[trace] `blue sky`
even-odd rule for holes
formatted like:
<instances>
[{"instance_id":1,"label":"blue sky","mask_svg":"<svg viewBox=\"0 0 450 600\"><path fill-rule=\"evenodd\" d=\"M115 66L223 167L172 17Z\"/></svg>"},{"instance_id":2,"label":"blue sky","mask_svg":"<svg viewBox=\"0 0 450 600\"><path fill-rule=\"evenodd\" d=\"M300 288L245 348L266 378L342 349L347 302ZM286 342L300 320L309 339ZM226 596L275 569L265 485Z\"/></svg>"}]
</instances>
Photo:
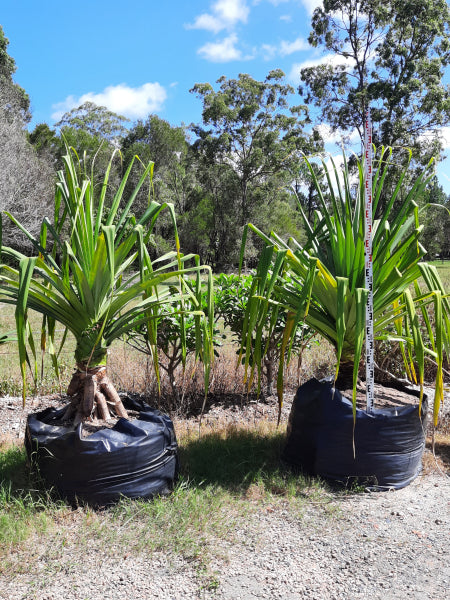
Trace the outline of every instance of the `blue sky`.
<instances>
[{"instance_id":1,"label":"blue sky","mask_svg":"<svg viewBox=\"0 0 450 600\"><path fill-rule=\"evenodd\" d=\"M70 3L59 0L3 0L0 22L10 43L8 50L18 64L15 79L30 95L33 117L32 126L43 121L52 126L64 112L89 100L135 120L154 112L174 125L201 121L201 101L188 91L197 83L206 82L213 84L221 75L234 79L242 72L262 81L271 69L280 68L286 73L286 80L295 87L299 84L299 70L303 64L323 60L322 50L308 47L307 40L312 12L320 0L138 0L129 3L116 0L79 0ZM450 194L449 161L444 161L438 168L439 178L446 192ZM300 103L299 95L293 95L292 103ZM450 129L445 130L450 147Z\"/></svg>"}]
</instances>

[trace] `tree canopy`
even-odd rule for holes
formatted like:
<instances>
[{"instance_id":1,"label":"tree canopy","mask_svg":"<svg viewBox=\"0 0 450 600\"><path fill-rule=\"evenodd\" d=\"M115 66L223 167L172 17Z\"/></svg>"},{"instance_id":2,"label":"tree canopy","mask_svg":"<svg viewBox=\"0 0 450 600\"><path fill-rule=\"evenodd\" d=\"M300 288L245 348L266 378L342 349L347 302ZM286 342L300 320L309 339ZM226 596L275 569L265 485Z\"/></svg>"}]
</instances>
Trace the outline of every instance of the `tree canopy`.
<instances>
[{"instance_id":1,"label":"tree canopy","mask_svg":"<svg viewBox=\"0 0 450 600\"><path fill-rule=\"evenodd\" d=\"M450 64L450 10L446 0L324 0L323 5L314 11L309 42L316 47L321 47L331 55L332 61L302 69L300 92L307 104L312 103L320 109L320 119L336 130L350 132L356 128L363 139L365 109L370 105L374 127L373 138L376 145L395 146L408 146L414 150L415 159L423 163L440 153L439 128L447 124L450 117L450 86L442 83L444 68Z\"/></svg>"},{"instance_id":2,"label":"tree canopy","mask_svg":"<svg viewBox=\"0 0 450 600\"><path fill-rule=\"evenodd\" d=\"M198 125L191 127L197 136L196 147L215 164L227 163L234 171L240 183L240 209L242 225L248 220L250 212L248 188L252 184L264 182L266 177L272 175L287 167L296 152L307 144L303 128L306 117L306 107L302 106L289 107L288 98L295 90L283 82L284 74L281 70L275 70L270 72L264 81L257 81L247 74L240 74L238 79L229 79L222 77L216 82L221 85L217 91L208 83L195 85L192 90L203 102L202 116L204 127ZM305 114L305 120L300 118L301 113Z\"/></svg>"},{"instance_id":3,"label":"tree canopy","mask_svg":"<svg viewBox=\"0 0 450 600\"><path fill-rule=\"evenodd\" d=\"M240 74L236 80L222 77L217 81L218 90L208 83L196 84L191 90L203 103L202 119L204 125L192 125L191 129L196 136L193 146L197 154L197 167L202 187L208 194L208 202L203 201L203 208L209 207L210 218L201 222L207 223L214 235L210 245L214 251L214 264L231 264L237 260L242 227L250 220L269 230L278 212L283 215L285 233L292 233L295 228L295 208L291 207L287 189L292 178L293 165L298 166L298 159L301 151L307 152L320 147L320 137L307 134L303 129L308 118L306 106L291 106L289 100L296 90L284 82L284 74L280 69L269 72L264 81L257 81L247 74Z\"/></svg>"},{"instance_id":4,"label":"tree canopy","mask_svg":"<svg viewBox=\"0 0 450 600\"><path fill-rule=\"evenodd\" d=\"M25 123L31 119L30 106L30 100L28 95L23 88L13 81L13 75L16 70L16 64L14 58L8 54L9 41L4 34L2 26L0 24L0 109L15 116L18 114Z\"/></svg>"},{"instance_id":5,"label":"tree canopy","mask_svg":"<svg viewBox=\"0 0 450 600\"><path fill-rule=\"evenodd\" d=\"M99 106L92 102L88 101L64 114L55 126L63 129L70 128L83 131L88 133L92 136L113 142L116 139L126 134L127 131L125 125L128 119L109 110L103 106Z\"/></svg>"}]
</instances>

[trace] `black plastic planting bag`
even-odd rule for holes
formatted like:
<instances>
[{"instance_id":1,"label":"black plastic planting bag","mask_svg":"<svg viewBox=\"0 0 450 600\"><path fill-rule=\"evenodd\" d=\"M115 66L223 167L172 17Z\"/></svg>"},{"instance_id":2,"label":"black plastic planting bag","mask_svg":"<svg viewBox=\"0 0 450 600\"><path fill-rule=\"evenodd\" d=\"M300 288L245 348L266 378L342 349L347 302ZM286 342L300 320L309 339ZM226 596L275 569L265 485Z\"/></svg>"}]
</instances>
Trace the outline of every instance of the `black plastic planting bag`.
<instances>
[{"instance_id":1,"label":"black plastic planting bag","mask_svg":"<svg viewBox=\"0 0 450 600\"><path fill-rule=\"evenodd\" d=\"M139 418L130 420L120 418L113 428L100 430L86 437L82 437L80 425L75 429L53 424L64 412L65 408L59 409L50 408L38 413L29 415L26 428L25 445L30 461L39 471L48 484L57 488L62 495L72 501L77 499L95 505L107 505L116 501L122 496L133 498L148 498L169 493L177 476L178 466L177 444L172 422L168 416L144 404L138 404L130 399L123 399L126 409L140 409Z\"/></svg>"},{"instance_id":2,"label":"black plastic planting bag","mask_svg":"<svg viewBox=\"0 0 450 600\"><path fill-rule=\"evenodd\" d=\"M352 403L333 388L330 381L311 379L299 388L295 397L288 422L287 442L282 455L283 460L307 473L345 484L359 482L375 489L397 489L406 486L420 473L425 441L425 417L427 410L427 402L424 396L421 417L417 405L374 409L373 415L357 408L354 427ZM407 390L410 394L418 397L418 392ZM353 447L353 430L355 451Z\"/></svg>"}]
</instances>

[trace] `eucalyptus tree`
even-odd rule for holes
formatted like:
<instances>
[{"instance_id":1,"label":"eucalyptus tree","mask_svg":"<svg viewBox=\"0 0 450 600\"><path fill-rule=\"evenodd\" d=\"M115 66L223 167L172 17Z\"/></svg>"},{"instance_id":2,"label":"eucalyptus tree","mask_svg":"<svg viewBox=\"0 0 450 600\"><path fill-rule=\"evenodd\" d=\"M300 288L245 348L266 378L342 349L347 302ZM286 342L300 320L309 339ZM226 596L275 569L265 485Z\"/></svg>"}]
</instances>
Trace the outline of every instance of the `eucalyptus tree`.
<instances>
[{"instance_id":1,"label":"eucalyptus tree","mask_svg":"<svg viewBox=\"0 0 450 600\"><path fill-rule=\"evenodd\" d=\"M217 81L218 90L208 83L198 83L191 90L203 103L202 119L204 125L191 125L196 138L193 145L197 152L198 164L202 165L203 177L208 183L209 198L214 202L226 203L229 208L226 213L232 217L233 231L228 230L228 235L235 239L239 239L242 228L249 220L261 215L261 208L271 205L272 215L279 193L273 194L274 190L282 190L292 181L292 165L298 161L299 151L309 152L313 146L317 149L321 140L311 141L311 137L303 131L308 119L306 106L290 106L290 99L296 90L284 82L284 73L280 70L272 70L263 81L257 81L247 74L240 74L236 80L222 77ZM216 188L221 180L226 183L226 189L221 192ZM271 183L276 177L279 185L275 188ZM231 194L225 201L225 194Z\"/></svg>"},{"instance_id":2,"label":"eucalyptus tree","mask_svg":"<svg viewBox=\"0 0 450 600\"><path fill-rule=\"evenodd\" d=\"M318 121L328 123L335 130L350 132L356 129L363 140L365 112L369 104L372 109L372 119L374 126L373 139L376 146L400 146L412 148L414 159L424 166L432 156L438 156L441 149L439 129L450 121L450 86L443 83L444 73L450 62L450 10L446 0L326 0L313 13L309 42L314 47L323 49L328 59L317 65L303 68L300 73L302 82L299 91L305 102L314 104L319 110Z\"/></svg>"},{"instance_id":3,"label":"eucalyptus tree","mask_svg":"<svg viewBox=\"0 0 450 600\"><path fill-rule=\"evenodd\" d=\"M145 162L154 161L153 183L155 199L162 202L168 201L173 203L179 216L187 210L187 198L195 176L191 167L187 161L189 146L186 136L185 127L173 126L167 121L151 113L145 121L139 120L131 127L121 144L125 165L136 154Z\"/></svg>"},{"instance_id":4,"label":"eucalyptus tree","mask_svg":"<svg viewBox=\"0 0 450 600\"><path fill-rule=\"evenodd\" d=\"M111 165L110 161L111 155L115 149L120 148L122 138L126 133L127 118L112 111L103 106L99 106L92 102L87 101L63 114L55 126L58 137L58 143L53 146L56 157L57 169L64 169L64 162L63 158L66 152L66 146L73 148L82 162L92 171L93 181L102 182L108 169L109 186L106 195L106 204L112 203L112 191L119 186L124 171L123 162L119 154L115 153L115 160ZM45 135L45 131L41 132Z\"/></svg>"},{"instance_id":5,"label":"eucalyptus tree","mask_svg":"<svg viewBox=\"0 0 450 600\"><path fill-rule=\"evenodd\" d=\"M103 106L99 106L92 102L87 101L80 105L63 114L55 126L62 129L69 128L79 131L83 131L100 140L106 140L112 144L127 133L126 124L129 120L125 117L117 114Z\"/></svg>"},{"instance_id":6,"label":"eucalyptus tree","mask_svg":"<svg viewBox=\"0 0 450 600\"><path fill-rule=\"evenodd\" d=\"M235 200L240 191L238 182L233 170L229 165L217 163L207 160L205 156L193 153L192 162L196 177L196 185L190 192L187 210L180 220L180 233L183 237L183 242L190 251L200 253L205 261L219 271L237 263L239 254L240 220L238 205Z\"/></svg>"},{"instance_id":7,"label":"eucalyptus tree","mask_svg":"<svg viewBox=\"0 0 450 600\"><path fill-rule=\"evenodd\" d=\"M207 158L216 163L228 165L233 169L239 182L240 196L238 200L241 224L246 223L252 211L250 187L260 185L270 176L286 168L295 151L307 144L303 129L306 119L306 107L302 106L290 107L288 100L295 90L284 82L284 73L280 70L272 70L263 82L257 81L247 74L240 74L238 79L228 79L223 76L217 82L220 88L216 91L209 83L197 84L191 89L203 102L202 120L205 127L191 126L197 137L196 146Z\"/></svg>"}]
</instances>

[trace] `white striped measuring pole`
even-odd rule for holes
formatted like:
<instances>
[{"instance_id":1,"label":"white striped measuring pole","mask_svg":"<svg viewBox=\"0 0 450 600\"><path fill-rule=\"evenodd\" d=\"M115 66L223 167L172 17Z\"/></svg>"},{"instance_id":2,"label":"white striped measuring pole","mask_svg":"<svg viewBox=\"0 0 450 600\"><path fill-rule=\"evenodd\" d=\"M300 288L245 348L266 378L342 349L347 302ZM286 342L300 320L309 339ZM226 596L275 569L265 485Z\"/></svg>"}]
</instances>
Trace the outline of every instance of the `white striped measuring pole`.
<instances>
[{"instance_id":1,"label":"white striped measuring pole","mask_svg":"<svg viewBox=\"0 0 450 600\"><path fill-rule=\"evenodd\" d=\"M372 146L372 129L370 113L370 108L367 109L365 124L365 247L365 287L369 291L366 304L366 403L367 413L372 413L374 404L374 344L373 321L373 275L372 252Z\"/></svg>"}]
</instances>

